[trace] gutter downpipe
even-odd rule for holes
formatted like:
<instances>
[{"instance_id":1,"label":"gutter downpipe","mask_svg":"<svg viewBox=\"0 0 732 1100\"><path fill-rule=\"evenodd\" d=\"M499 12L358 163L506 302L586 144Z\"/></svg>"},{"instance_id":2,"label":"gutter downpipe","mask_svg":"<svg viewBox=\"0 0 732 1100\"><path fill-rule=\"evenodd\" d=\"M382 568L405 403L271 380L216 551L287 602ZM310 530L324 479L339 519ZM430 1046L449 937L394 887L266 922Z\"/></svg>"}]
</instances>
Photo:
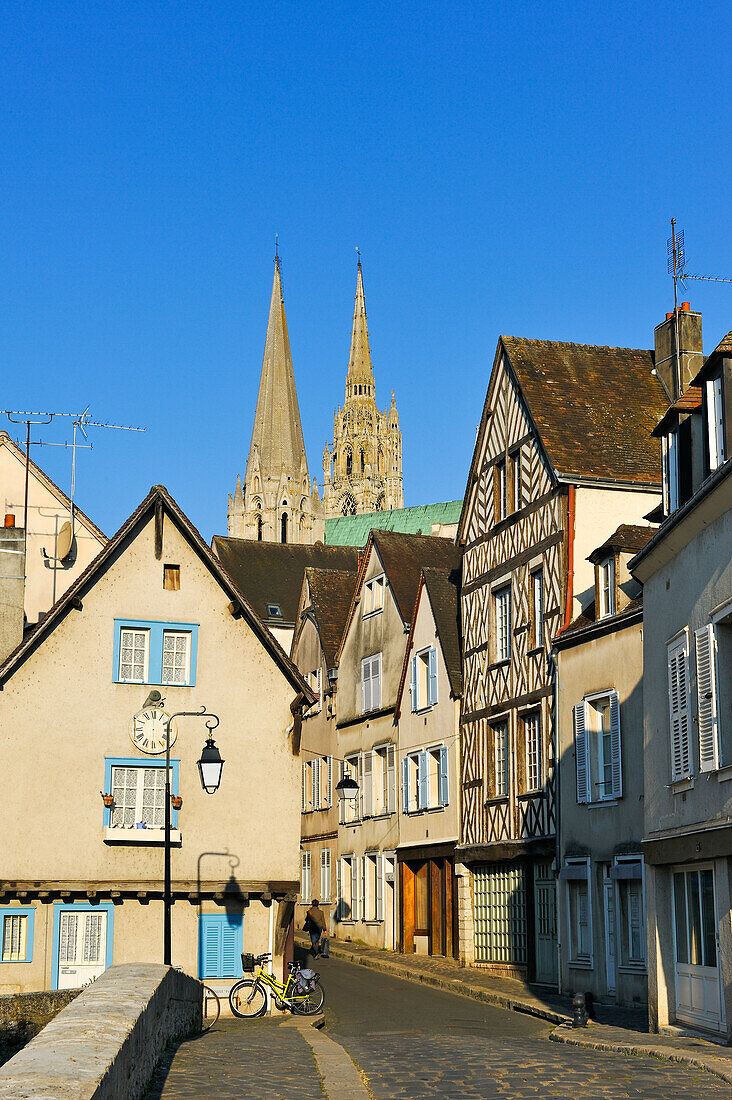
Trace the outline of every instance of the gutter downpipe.
<instances>
[{"instance_id":1,"label":"gutter downpipe","mask_svg":"<svg viewBox=\"0 0 732 1100\"><path fill-rule=\"evenodd\" d=\"M556 652L552 649L552 658L554 682L553 698L556 778L556 836L555 849L556 879L556 896L555 901L557 928L558 991L561 996L563 990L562 979L561 904L559 875L561 860L560 840L561 836L561 793L559 779L560 761L558 751L558 709L557 705L558 673ZM568 544L567 569L567 586L564 621L562 630L566 629L571 621L574 579L575 500L575 484L569 484L568 492L567 540Z\"/></svg>"}]
</instances>

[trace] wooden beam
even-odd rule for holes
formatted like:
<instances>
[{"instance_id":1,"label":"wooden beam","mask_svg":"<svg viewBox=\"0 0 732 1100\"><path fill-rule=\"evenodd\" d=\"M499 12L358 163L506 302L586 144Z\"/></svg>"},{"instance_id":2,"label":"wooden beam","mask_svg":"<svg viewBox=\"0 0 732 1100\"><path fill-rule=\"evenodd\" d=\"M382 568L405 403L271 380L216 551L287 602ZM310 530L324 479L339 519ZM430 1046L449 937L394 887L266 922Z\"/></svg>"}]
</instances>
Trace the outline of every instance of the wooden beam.
<instances>
[{"instance_id":1,"label":"wooden beam","mask_svg":"<svg viewBox=\"0 0 732 1100\"><path fill-rule=\"evenodd\" d=\"M164 512L162 500L158 499L155 506L155 538L154 553L157 560L161 560L163 545L163 534Z\"/></svg>"}]
</instances>

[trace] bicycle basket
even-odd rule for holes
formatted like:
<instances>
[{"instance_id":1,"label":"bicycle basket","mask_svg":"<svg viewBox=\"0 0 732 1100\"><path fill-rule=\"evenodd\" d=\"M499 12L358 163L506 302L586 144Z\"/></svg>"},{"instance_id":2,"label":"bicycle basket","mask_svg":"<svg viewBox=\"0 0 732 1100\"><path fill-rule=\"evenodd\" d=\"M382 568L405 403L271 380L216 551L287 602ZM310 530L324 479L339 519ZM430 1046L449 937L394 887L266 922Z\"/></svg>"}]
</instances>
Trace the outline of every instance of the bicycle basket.
<instances>
[{"instance_id":1,"label":"bicycle basket","mask_svg":"<svg viewBox=\"0 0 732 1100\"><path fill-rule=\"evenodd\" d=\"M249 953L242 953L241 957L242 961L242 968L244 972L253 972L255 965L255 958L253 954Z\"/></svg>"}]
</instances>

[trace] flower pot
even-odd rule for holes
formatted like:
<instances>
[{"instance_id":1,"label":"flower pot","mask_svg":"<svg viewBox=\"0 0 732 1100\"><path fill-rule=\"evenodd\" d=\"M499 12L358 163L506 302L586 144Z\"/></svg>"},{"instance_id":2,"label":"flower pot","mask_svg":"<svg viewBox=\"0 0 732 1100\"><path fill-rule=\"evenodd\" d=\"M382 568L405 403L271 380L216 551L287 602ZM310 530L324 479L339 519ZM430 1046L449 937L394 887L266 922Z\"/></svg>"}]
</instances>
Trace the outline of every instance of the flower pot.
<instances>
[{"instance_id":1,"label":"flower pot","mask_svg":"<svg viewBox=\"0 0 732 1100\"><path fill-rule=\"evenodd\" d=\"M181 796L172 796L171 799L172 807L176 810L181 810L183 800Z\"/></svg>"},{"instance_id":2,"label":"flower pot","mask_svg":"<svg viewBox=\"0 0 732 1100\"><path fill-rule=\"evenodd\" d=\"M114 794L106 794L100 792L104 803L105 807L109 808L113 807L114 803Z\"/></svg>"}]
</instances>

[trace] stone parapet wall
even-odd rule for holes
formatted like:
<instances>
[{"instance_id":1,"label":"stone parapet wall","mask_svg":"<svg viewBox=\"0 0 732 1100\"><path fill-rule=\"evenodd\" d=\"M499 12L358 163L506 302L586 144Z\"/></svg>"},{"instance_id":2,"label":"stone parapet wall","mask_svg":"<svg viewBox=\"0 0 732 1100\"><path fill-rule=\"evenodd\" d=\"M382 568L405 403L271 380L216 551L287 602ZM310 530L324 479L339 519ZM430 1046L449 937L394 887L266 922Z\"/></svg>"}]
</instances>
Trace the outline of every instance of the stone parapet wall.
<instances>
[{"instance_id":1,"label":"stone parapet wall","mask_svg":"<svg viewBox=\"0 0 732 1100\"><path fill-rule=\"evenodd\" d=\"M80 990L75 989L0 995L0 1066L20 1050L36 1035L67 1005L79 994Z\"/></svg>"},{"instance_id":2,"label":"stone parapet wall","mask_svg":"<svg viewBox=\"0 0 732 1100\"><path fill-rule=\"evenodd\" d=\"M171 1042L201 1030L202 1016L202 984L186 974L158 964L126 964L110 968L58 1013L51 1022L0 1070L0 1100L28 1100L42 1096L66 1100L135 1100L143 1096L158 1060Z\"/></svg>"}]
</instances>

